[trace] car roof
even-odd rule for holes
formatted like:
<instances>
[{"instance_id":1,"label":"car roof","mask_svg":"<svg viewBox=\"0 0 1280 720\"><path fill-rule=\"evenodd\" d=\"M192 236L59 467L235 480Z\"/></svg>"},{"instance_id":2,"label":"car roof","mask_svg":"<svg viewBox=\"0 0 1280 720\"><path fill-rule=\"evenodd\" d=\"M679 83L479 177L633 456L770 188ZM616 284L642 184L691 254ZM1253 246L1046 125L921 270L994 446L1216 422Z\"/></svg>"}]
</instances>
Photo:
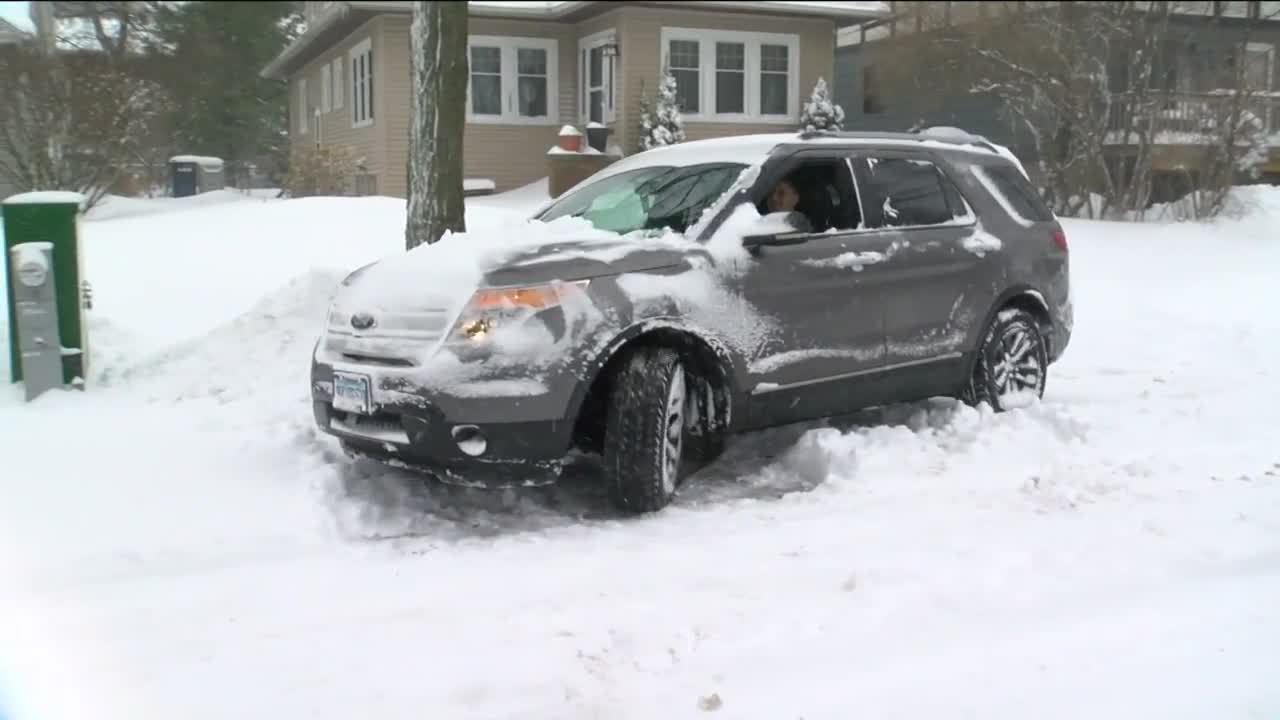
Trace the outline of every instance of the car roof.
<instances>
[{"instance_id":1,"label":"car roof","mask_svg":"<svg viewBox=\"0 0 1280 720\"><path fill-rule=\"evenodd\" d=\"M994 160L1013 158L1011 153L981 137L952 128L944 128L945 132L927 130L917 133L876 132L860 131L836 132L760 133L684 142L648 150L625 157L602 170L594 179L601 178L646 167L667 166L687 166L716 163L752 165L760 163L779 148L791 150L822 145L926 148L981 155Z\"/></svg>"}]
</instances>

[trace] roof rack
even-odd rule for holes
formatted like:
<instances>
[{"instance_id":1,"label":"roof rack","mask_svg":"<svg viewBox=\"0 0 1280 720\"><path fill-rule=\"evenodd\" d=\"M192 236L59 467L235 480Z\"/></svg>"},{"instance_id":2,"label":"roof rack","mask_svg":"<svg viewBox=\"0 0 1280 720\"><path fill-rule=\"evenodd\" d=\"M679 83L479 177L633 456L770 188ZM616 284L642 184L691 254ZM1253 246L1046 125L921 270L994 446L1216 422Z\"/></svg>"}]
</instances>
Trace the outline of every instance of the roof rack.
<instances>
[{"instance_id":1,"label":"roof rack","mask_svg":"<svg viewBox=\"0 0 1280 720\"><path fill-rule=\"evenodd\" d=\"M906 132L854 131L819 129L798 131L798 139L809 140L826 138L835 139L881 139L890 140L917 139L921 141L930 140L956 145L969 145L978 147L999 155L998 149L985 137L969 134L962 136L942 134L936 135L927 134L918 129Z\"/></svg>"}]
</instances>

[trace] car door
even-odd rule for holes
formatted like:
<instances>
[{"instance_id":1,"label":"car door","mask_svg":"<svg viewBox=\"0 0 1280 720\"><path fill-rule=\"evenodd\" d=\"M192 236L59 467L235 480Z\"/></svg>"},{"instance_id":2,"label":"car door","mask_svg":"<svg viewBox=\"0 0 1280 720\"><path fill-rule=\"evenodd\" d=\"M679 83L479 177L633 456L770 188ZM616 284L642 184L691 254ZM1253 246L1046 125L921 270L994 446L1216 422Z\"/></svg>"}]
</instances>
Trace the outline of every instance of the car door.
<instances>
[{"instance_id":1,"label":"car door","mask_svg":"<svg viewBox=\"0 0 1280 720\"><path fill-rule=\"evenodd\" d=\"M882 296L883 283L878 263L887 250L885 237L858 231L861 217L850 164L844 153L830 151L799 153L794 162L760 179L764 194L781 177L807 176L806 198L801 204L817 225L796 244L760 247L752 252L752 259L743 281L745 299L770 321L768 331L750 357L746 387L750 393L750 425L762 427L847 412L857 399L851 397L849 380L880 368L885 360Z\"/></svg>"},{"instance_id":2,"label":"car door","mask_svg":"<svg viewBox=\"0 0 1280 720\"><path fill-rule=\"evenodd\" d=\"M958 360L973 322L982 322L981 311L989 305L991 268L999 266L998 243L982 231L969 204L935 159L929 153L894 149L860 150L852 161L866 210L866 226L880 235L894 238L882 271L884 286L883 304L886 345L885 367L889 369Z\"/></svg>"}]
</instances>

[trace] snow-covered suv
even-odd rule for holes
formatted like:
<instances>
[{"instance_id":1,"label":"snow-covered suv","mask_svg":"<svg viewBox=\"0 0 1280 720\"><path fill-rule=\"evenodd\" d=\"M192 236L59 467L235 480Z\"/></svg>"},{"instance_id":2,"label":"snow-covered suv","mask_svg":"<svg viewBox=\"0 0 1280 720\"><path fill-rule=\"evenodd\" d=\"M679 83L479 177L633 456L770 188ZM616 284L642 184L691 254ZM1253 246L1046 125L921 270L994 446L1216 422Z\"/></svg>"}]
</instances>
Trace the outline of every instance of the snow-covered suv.
<instances>
[{"instance_id":1,"label":"snow-covered suv","mask_svg":"<svg viewBox=\"0 0 1280 720\"><path fill-rule=\"evenodd\" d=\"M310 372L315 421L352 455L425 471L444 481L487 487L550 482L574 450L601 455L611 496L625 512L655 511L667 505L684 475L715 457L731 434L848 413L860 408L946 395L999 410L1043 394L1048 368L1066 348L1072 327L1066 237L1011 153L982 139L954 133L922 134L821 133L747 136L679 144L623 158L544 206L534 217L481 226L359 269L338 287Z\"/></svg>"}]
</instances>

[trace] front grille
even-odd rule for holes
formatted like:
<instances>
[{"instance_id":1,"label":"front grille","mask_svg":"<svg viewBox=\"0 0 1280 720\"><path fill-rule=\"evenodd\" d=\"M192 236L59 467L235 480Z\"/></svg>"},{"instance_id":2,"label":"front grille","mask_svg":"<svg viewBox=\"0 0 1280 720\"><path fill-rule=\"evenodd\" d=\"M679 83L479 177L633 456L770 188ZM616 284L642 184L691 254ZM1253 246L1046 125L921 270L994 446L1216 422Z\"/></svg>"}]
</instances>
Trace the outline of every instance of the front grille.
<instances>
[{"instance_id":1,"label":"front grille","mask_svg":"<svg viewBox=\"0 0 1280 720\"><path fill-rule=\"evenodd\" d=\"M442 339L449 326L449 311L440 308L420 311L376 314L374 327L364 330L357 330L351 326L351 316L343 313L330 313L325 350L354 362L392 367L411 367L428 350Z\"/></svg>"}]
</instances>

